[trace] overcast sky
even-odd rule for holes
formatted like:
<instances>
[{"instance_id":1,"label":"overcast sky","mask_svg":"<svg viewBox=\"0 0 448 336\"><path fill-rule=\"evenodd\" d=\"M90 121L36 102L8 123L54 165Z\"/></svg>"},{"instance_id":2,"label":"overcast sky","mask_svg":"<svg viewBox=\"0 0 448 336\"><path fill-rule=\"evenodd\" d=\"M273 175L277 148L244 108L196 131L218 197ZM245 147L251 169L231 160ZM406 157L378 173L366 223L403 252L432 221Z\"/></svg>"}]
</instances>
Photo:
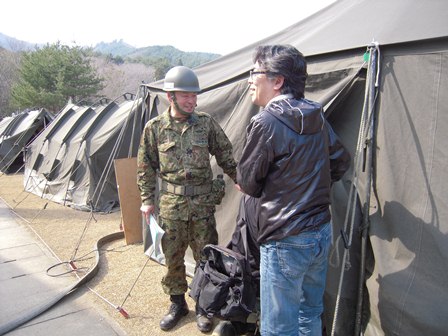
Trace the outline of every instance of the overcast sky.
<instances>
[{"instance_id":1,"label":"overcast sky","mask_svg":"<svg viewBox=\"0 0 448 336\"><path fill-rule=\"evenodd\" d=\"M121 39L134 47L144 47L156 45L171 45L183 51L195 51L216 53L222 55L230 53L273 34L309 16L336 1L334 0L224 0L220 1L212 0L131 0L125 1L81 0L72 1L56 0L5 0L0 4L0 33L25 41L38 44L60 42L64 44L83 46L94 46L101 41L108 42Z\"/></svg>"}]
</instances>

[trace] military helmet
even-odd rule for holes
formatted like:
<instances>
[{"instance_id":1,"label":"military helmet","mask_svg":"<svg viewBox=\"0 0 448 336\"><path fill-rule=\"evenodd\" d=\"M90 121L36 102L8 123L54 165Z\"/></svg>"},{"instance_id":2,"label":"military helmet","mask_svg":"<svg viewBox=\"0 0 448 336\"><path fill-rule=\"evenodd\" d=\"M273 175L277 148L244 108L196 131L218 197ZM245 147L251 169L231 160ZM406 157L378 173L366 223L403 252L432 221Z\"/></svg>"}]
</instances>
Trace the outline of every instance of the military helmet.
<instances>
[{"instance_id":1,"label":"military helmet","mask_svg":"<svg viewBox=\"0 0 448 336\"><path fill-rule=\"evenodd\" d=\"M170 69L167 73L165 77L164 84L164 90L168 92L176 91L193 92L200 92L199 82L197 76L192 70L187 67L183 66L177 66Z\"/></svg>"}]
</instances>

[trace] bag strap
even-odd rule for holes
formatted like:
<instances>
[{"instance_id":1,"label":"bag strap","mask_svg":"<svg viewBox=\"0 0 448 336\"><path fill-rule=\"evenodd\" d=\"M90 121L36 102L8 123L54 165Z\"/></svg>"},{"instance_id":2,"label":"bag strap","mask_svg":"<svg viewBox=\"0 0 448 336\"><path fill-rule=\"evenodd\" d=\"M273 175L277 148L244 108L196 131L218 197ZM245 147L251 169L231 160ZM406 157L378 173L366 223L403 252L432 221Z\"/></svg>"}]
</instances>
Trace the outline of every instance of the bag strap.
<instances>
[{"instance_id":1,"label":"bag strap","mask_svg":"<svg viewBox=\"0 0 448 336\"><path fill-rule=\"evenodd\" d=\"M240 231L243 242L245 253L246 260L248 256L247 235L247 228L246 209L246 196L243 196L243 200L240 204L239 215L243 222L244 223L240 229Z\"/></svg>"},{"instance_id":2,"label":"bag strap","mask_svg":"<svg viewBox=\"0 0 448 336\"><path fill-rule=\"evenodd\" d=\"M231 277L234 278L236 273L237 268L238 264L237 266L237 262L238 261L234 260L231 267L230 274Z\"/></svg>"},{"instance_id":3,"label":"bag strap","mask_svg":"<svg viewBox=\"0 0 448 336\"><path fill-rule=\"evenodd\" d=\"M248 258L249 254L248 254L247 237L247 224L245 221L244 224L241 228L240 233L241 231L241 235L243 242L245 253L246 260Z\"/></svg>"}]
</instances>

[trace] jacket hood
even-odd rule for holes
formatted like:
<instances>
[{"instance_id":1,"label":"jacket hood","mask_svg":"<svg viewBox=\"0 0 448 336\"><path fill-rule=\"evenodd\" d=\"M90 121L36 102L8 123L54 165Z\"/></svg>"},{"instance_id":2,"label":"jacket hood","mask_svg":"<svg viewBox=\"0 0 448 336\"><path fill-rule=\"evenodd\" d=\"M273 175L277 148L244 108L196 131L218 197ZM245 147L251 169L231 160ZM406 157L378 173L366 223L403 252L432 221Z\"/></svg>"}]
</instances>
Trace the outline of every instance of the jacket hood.
<instances>
[{"instance_id":1,"label":"jacket hood","mask_svg":"<svg viewBox=\"0 0 448 336\"><path fill-rule=\"evenodd\" d=\"M265 109L289 128L299 134L313 134L321 131L324 126L325 120L322 111L322 107L319 103L307 100L308 99L297 99L286 97L287 98L273 100L267 105Z\"/></svg>"}]
</instances>

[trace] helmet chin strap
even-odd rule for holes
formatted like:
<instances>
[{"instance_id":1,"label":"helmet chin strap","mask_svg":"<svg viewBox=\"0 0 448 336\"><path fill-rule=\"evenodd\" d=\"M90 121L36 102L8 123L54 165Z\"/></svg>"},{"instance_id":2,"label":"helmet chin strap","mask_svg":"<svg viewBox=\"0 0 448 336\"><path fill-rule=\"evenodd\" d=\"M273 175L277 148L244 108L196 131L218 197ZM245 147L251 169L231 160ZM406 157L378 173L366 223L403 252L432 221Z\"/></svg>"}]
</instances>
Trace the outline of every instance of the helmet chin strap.
<instances>
[{"instance_id":1,"label":"helmet chin strap","mask_svg":"<svg viewBox=\"0 0 448 336\"><path fill-rule=\"evenodd\" d=\"M191 116L191 113L187 112L180 108L179 103L178 105L177 100L174 92L170 92L172 93L170 94L173 101L175 107L178 112L184 116Z\"/></svg>"}]
</instances>

